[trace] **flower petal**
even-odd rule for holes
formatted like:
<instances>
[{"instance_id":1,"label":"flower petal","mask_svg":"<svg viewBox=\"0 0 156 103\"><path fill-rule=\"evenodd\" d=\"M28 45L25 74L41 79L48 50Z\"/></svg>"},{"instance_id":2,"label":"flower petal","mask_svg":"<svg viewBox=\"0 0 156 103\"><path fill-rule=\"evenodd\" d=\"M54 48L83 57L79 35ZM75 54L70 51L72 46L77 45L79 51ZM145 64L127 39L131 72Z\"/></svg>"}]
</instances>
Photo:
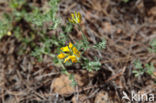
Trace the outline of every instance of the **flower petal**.
<instances>
[{"instance_id":1,"label":"flower petal","mask_svg":"<svg viewBox=\"0 0 156 103\"><path fill-rule=\"evenodd\" d=\"M77 22L80 23L81 21L81 14L78 12L77 16L78 15L77 19L78 18Z\"/></svg>"},{"instance_id":2,"label":"flower petal","mask_svg":"<svg viewBox=\"0 0 156 103\"><path fill-rule=\"evenodd\" d=\"M69 52L70 51L68 46L64 46L66 47L62 47L61 50L65 52Z\"/></svg>"},{"instance_id":3,"label":"flower petal","mask_svg":"<svg viewBox=\"0 0 156 103\"><path fill-rule=\"evenodd\" d=\"M73 45L70 41L69 46L70 49L71 47L72 49Z\"/></svg>"},{"instance_id":4,"label":"flower petal","mask_svg":"<svg viewBox=\"0 0 156 103\"><path fill-rule=\"evenodd\" d=\"M72 20L74 20L75 17L73 13L71 13Z\"/></svg>"},{"instance_id":5,"label":"flower petal","mask_svg":"<svg viewBox=\"0 0 156 103\"><path fill-rule=\"evenodd\" d=\"M74 63L78 62L77 61L77 60L76 56L72 55L73 56L68 56L64 61L64 63L70 60Z\"/></svg>"},{"instance_id":6,"label":"flower petal","mask_svg":"<svg viewBox=\"0 0 156 103\"><path fill-rule=\"evenodd\" d=\"M75 62L76 64L77 60L76 56L71 56L71 58L70 58L74 64Z\"/></svg>"},{"instance_id":7,"label":"flower petal","mask_svg":"<svg viewBox=\"0 0 156 103\"><path fill-rule=\"evenodd\" d=\"M73 46L73 51L74 55L77 55L75 56L80 57L80 52L74 47Z\"/></svg>"},{"instance_id":8,"label":"flower petal","mask_svg":"<svg viewBox=\"0 0 156 103\"><path fill-rule=\"evenodd\" d=\"M66 54L64 53L62 53L57 56L59 59L62 59L66 57Z\"/></svg>"},{"instance_id":9,"label":"flower petal","mask_svg":"<svg viewBox=\"0 0 156 103\"><path fill-rule=\"evenodd\" d=\"M64 63L70 60L70 56L67 56L69 57L65 58Z\"/></svg>"},{"instance_id":10,"label":"flower petal","mask_svg":"<svg viewBox=\"0 0 156 103\"><path fill-rule=\"evenodd\" d=\"M69 18L68 17L69 22L73 23L73 20Z\"/></svg>"},{"instance_id":11,"label":"flower petal","mask_svg":"<svg viewBox=\"0 0 156 103\"><path fill-rule=\"evenodd\" d=\"M75 10L75 17L77 17L77 12Z\"/></svg>"},{"instance_id":12,"label":"flower petal","mask_svg":"<svg viewBox=\"0 0 156 103\"><path fill-rule=\"evenodd\" d=\"M78 18L81 18L81 15L79 11L77 15L78 15Z\"/></svg>"}]
</instances>

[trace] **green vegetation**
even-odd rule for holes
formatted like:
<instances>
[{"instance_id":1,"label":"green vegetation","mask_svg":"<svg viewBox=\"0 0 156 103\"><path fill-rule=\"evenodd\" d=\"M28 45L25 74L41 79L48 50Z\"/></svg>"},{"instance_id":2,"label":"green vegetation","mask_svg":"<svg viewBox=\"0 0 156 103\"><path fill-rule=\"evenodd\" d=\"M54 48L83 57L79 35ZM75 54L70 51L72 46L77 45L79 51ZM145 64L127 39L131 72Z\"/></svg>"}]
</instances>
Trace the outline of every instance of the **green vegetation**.
<instances>
[{"instance_id":1,"label":"green vegetation","mask_svg":"<svg viewBox=\"0 0 156 103\"><path fill-rule=\"evenodd\" d=\"M153 39L150 43L151 48L149 48L149 51L155 53L156 53L156 39Z\"/></svg>"},{"instance_id":2,"label":"green vegetation","mask_svg":"<svg viewBox=\"0 0 156 103\"><path fill-rule=\"evenodd\" d=\"M65 43L70 42L69 35L74 25L77 26L80 31L82 35L82 40L76 40L74 46L79 50L77 51L81 50L80 54L82 55L79 58L77 63L78 63L85 69L91 72L95 70L99 70L101 65L100 60L101 59L96 59L93 61L90 60L86 57L82 56L85 51L90 50L93 48L100 50L104 49L106 45L106 41L104 39L100 42L94 45L92 45L88 42L87 38L84 33L83 33L79 24L81 21L81 14L79 13L71 14L72 16L71 20L72 22L68 22L66 25L62 25L61 22L61 18L57 16L58 5L59 1L57 0L50 0L48 4L49 4L47 9L44 13L42 9L29 4L27 4L25 0L13 0L9 2L9 5L11 9L11 13L4 13L3 19L1 20L0 25L0 39L1 39L5 36L14 36L21 44L19 47L19 54L22 55L26 53L27 53L37 58L39 62L42 62L43 56L43 55L47 55L53 58L52 62L53 61L56 66L61 66L62 68L63 73L64 73L69 76L70 80L72 80L72 85L76 85L76 83L73 74L68 73L67 69L66 71L66 66L72 65L71 59L70 56L68 62L64 63L63 64L63 60L58 59L56 53L57 55L60 51L59 49L64 46L65 46ZM53 33L48 32L52 31L54 32L58 30L58 29L62 31L57 35ZM25 27L21 26L20 23L24 23ZM75 19L74 23L72 23L73 19ZM27 50L28 46L31 49ZM75 17L76 14L76 18L73 17ZM52 51L53 48L53 53Z\"/></svg>"},{"instance_id":3,"label":"green vegetation","mask_svg":"<svg viewBox=\"0 0 156 103\"><path fill-rule=\"evenodd\" d=\"M137 62L136 60L134 64L135 70L131 71L135 74L136 77L143 75L144 73L148 73L147 74L155 77L156 80L156 77L154 73L154 69L155 69L153 64L152 63L143 65L140 61L141 60L137 60Z\"/></svg>"}]
</instances>

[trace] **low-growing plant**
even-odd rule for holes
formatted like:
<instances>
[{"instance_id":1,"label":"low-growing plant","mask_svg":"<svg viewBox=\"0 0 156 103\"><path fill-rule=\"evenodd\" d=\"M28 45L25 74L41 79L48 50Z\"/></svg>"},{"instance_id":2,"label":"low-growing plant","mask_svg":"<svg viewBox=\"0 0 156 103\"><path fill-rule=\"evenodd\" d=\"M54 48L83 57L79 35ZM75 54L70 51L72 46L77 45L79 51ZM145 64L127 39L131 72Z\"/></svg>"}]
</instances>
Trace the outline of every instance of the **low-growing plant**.
<instances>
[{"instance_id":1,"label":"low-growing plant","mask_svg":"<svg viewBox=\"0 0 156 103\"><path fill-rule=\"evenodd\" d=\"M149 51L155 53L156 53L156 39L153 39L150 43L151 48L149 48Z\"/></svg>"},{"instance_id":2,"label":"low-growing plant","mask_svg":"<svg viewBox=\"0 0 156 103\"><path fill-rule=\"evenodd\" d=\"M84 63L83 68L89 70L87 71L91 72L95 70L98 71L100 69L101 65L100 61L97 59L94 60L96 61L90 61L89 59L85 58L86 59Z\"/></svg>"},{"instance_id":3,"label":"low-growing plant","mask_svg":"<svg viewBox=\"0 0 156 103\"><path fill-rule=\"evenodd\" d=\"M61 24L61 18L57 16L58 5L59 1L57 0L50 0L48 4L49 4L49 8L44 12L39 8L32 5L27 4L25 0L21 1L22 0L12 0L9 4L12 9L11 15L6 13L4 18L4 22L0 23L0 40L3 36L8 35L13 35L20 43L21 41L21 46L19 46L20 50L20 54L28 53L27 52L27 47L30 46L31 50L30 55L34 56L35 57L41 62L43 57L43 55L47 55L51 57L53 60L55 65L62 68L62 73L67 74L72 82L73 87L77 84L74 78L73 74L69 73L66 68L66 66L67 66L77 63L82 66L82 68L87 70L90 72L99 70L101 66L100 59L95 58L94 60L91 60L84 56L83 57L84 53L93 49L101 50L105 48L106 44L106 43L105 39L103 39L98 43L94 45L91 45L87 39L87 38L83 32L82 32L80 24L82 20L82 15L78 12L71 13L71 16L68 23L64 25ZM69 35L72 30L73 26L76 26L81 33L83 39L79 40L72 41L69 39ZM24 28L17 23L24 22L25 25L27 25L28 33L24 34L25 31L26 33L25 28ZM23 6L28 6L30 10L25 10L27 9ZM59 35L54 33L59 30ZM54 49L53 51L52 53L52 49Z\"/></svg>"},{"instance_id":4,"label":"low-growing plant","mask_svg":"<svg viewBox=\"0 0 156 103\"><path fill-rule=\"evenodd\" d=\"M83 56L82 56L84 52L90 49L94 48L100 50L104 49L106 45L106 43L105 39L101 40L103 41L99 43L92 46L93 45L90 45L88 41L86 36L85 35L82 31L80 26L81 20L81 14L76 12L75 13L71 13L71 18L69 18L69 22L73 25L77 26L79 31L80 31L82 36L82 40L76 40L74 45L70 42L68 43L70 44L64 47L60 48L60 54L58 56L59 61L61 58L61 60L63 59L64 64L61 62L60 61L61 65L70 65L68 64L72 65L72 63L80 63L81 66L82 64L83 69L85 69L89 71L90 72L94 71L95 69L96 71L100 69L101 65L100 60L98 59L94 59L96 60L92 61L87 58ZM64 70L66 73L67 75L67 72L65 68ZM80 49L81 51L81 52L79 51ZM74 80L74 78L71 79ZM75 84L77 83L72 83Z\"/></svg>"},{"instance_id":5,"label":"low-growing plant","mask_svg":"<svg viewBox=\"0 0 156 103\"><path fill-rule=\"evenodd\" d=\"M143 75L144 73L148 73L147 74L152 76L155 77L155 81L156 79L156 75L154 74L154 70L155 68L153 64L153 63L143 65L140 60L137 60L137 62L136 60L134 64L135 70L131 71L135 74L136 77Z\"/></svg>"},{"instance_id":6,"label":"low-growing plant","mask_svg":"<svg viewBox=\"0 0 156 103\"><path fill-rule=\"evenodd\" d=\"M25 19L25 18L28 13L24 7L24 5L27 5L26 0L11 0L8 2L9 8L10 6L10 11L8 12L3 13L3 16L1 20L0 21L0 40L5 36L12 36L17 37L15 38L19 41L17 42L21 42L21 45L20 45L18 50L19 54L22 54L27 52L26 48L30 45L32 46L34 45L33 40L35 39L35 35L34 35L33 31L29 31L28 34L29 35L24 35L24 32L26 32L25 28L21 25L29 26L26 20ZM22 23L24 24L20 24L21 23Z\"/></svg>"},{"instance_id":7,"label":"low-growing plant","mask_svg":"<svg viewBox=\"0 0 156 103\"><path fill-rule=\"evenodd\" d=\"M1 39L6 35L8 35L8 33L11 34L12 26L12 21L11 23L12 19L12 17L11 19L9 15L5 13L3 16L3 19L0 20L0 39ZM2 21L3 21L3 22L2 23ZM9 34L9 36L10 36L10 35Z\"/></svg>"},{"instance_id":8,"label":"low-growing plant","mask_svg":"<svg viewBox=\"0 0 156 103\"><path fill-rule=\"evenodd\" d=\"M136 77L144 74L145 73L145 69L144 69L140 60L138 60L134 62L134 64L135 70L131 71L135 74Z\"/></svg>"}]
</instances>

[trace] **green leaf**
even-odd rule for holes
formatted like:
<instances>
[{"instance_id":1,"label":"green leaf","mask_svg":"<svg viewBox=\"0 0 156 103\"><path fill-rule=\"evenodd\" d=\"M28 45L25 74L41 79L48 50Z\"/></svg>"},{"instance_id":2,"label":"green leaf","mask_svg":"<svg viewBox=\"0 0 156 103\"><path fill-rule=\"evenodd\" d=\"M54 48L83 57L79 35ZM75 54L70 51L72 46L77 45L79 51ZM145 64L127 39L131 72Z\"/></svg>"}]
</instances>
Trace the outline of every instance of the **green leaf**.
<instances>
[{"instance_id":1,"label":"green leaf","mask_svg":"<svg viewBox=\"0 0 156 103\"><path fill-rule=\"evenodd\" d=\"M136 62L135 60L135 68L138 69L143 69L142 64L140 61L141 60L137 60Z\"/></svg>"},{"instance_id":2,"label":"green leaf","mask_svg":"<svg viewBox=\"0 0 156 103\"><path fill-rule=\"evenodd\" d=\"M146 64L145 66L147 70L146 72L150 75L152 75L154 71L154 69L155 69L153 64L148 65L150 64Z\"/></svg>"},{"instance_id":3,"label":"green leaf","mask_svg":"<svg viewBox=\"0 0 156 103\"><path fill-rule=\"evenodd\" d=\"M105 48L106 46L106 40L103 39L102 42L100 42L97 44L93 46L95 48L100 50Z\"/></svg>"}]
</instances>

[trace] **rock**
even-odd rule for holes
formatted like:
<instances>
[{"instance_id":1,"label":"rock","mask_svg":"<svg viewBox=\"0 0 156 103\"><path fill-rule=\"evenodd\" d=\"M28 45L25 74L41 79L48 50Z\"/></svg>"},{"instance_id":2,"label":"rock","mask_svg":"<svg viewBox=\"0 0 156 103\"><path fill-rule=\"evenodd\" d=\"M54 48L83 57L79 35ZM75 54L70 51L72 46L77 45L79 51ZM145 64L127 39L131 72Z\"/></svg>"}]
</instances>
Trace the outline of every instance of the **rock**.
<instances>
[{"instance_id":1,"label":"rock","mask_svg":"<svg viewBox=\"0 0 156 103\"><path fill-rule=\"evenodd\" d=\"M75 91L74 90L74 89L71 85L71 80L69 80L69 77L65 75L61 75L61 76L55 79L52 83L51 87L54 91L54 92L59 94L62 95L69 94Z\"/></svg>"},{"instance_id":2,"label":"rock","mask_svg":"<svg viewBox=\"0 0 156 103\"><path fill-rule=\"evenodd\" d=\"M71 84L72 82L73 81L69 80L69 77L68 76L63 74L64 75L61 75L53 81L51 85L51 89L56 93L61 94L59 95L64 95L73 93L75 91L74 86L73 88ZM83 84L82 79L81 81L81 76L80 76L77 74L74 75L76 81L78 85L78 86L82 86Z\"/></svg>"},{"instance_id":3,"label":"rock","mask_svg":"<svg viewBox=\"0 0 156 103\"><path fill-rule=\"evenodd\" d=\"M109 98L109 97L108 93L103 91L101 92L100 92L96 95L94 103L118 103L113 101Z\"/></svg>"}]
</instances>

